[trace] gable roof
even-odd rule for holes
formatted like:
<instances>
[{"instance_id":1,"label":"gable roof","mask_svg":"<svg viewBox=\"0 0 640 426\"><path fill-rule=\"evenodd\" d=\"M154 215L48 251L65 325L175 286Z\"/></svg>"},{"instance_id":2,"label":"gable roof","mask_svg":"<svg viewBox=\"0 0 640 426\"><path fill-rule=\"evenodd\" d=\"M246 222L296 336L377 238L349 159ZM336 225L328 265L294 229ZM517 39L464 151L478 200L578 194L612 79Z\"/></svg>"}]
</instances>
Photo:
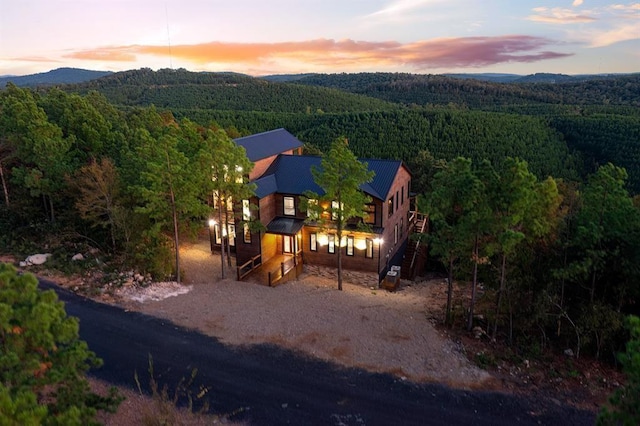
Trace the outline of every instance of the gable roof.
<instances>
[{"instance_id":1,"label":"gable roof","mask_svg":"<svg viewBox=\"0 0 640 426\"><path fill-rule=\"evenodd\" d=\"M233 139L237 144L245 148L246 154L249 160L253 162L279 154L289 150L295 149L303 146L303 143L285 129L277 129L244 137Z\"/></svg>"},{"instance_id":2,"label":"gable roof","mask_svg":"<svg viewBox=\"0 0 640 426\"><path fill-rule=\"evenodd\" d=\"M273 193L280 193L296 195L302 195L307 191L311 191L321 195L325 192L315 183L311 170L313 166L321 170L321 157L311 156L302 156L280 155L260 178L254 181L257 186L255 195L261 198ZM402 162L398 160L365 159L360 161L366 162L369 170L373 170L375 174L372 182L361 185L361 190L371 196L382 200L386 200L398 170L402 166Z\"/></svg>"}]
</instances>

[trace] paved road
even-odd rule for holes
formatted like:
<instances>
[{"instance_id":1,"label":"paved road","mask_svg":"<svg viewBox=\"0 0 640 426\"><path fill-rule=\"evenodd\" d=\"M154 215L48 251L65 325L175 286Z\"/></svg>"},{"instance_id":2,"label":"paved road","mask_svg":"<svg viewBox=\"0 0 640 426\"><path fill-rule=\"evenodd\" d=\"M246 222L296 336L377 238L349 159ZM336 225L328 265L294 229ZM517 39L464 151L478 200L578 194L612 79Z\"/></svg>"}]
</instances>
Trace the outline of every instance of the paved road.
<instances>
[{"instance_id":1,"label":"paved road","mask_svg":"<svg viewBox=\"0 0 640 426\"><path fill-rule=\"evenodd\" d=\"M592 414L538 399L534 401L499 393L459 391L437 385L425 385L402 381L390 375L370 373L359 369L347 368L316 360L270 345L258 345L242 348L223 345L216 339L179 327L168 321L102 304L78 296L41 279L41 288L55 288L69 315L80 318L80 335L94 352L104 360L104 366L92 373L97 377L119 385L135 387L134 375L137 370L143 384L148 382L148 359L152 355L156 379L162 384L174 385L182 378L188 378L194 368L198 369L194 389L201 385L209 388L209 403L216 413L237 413L232 419L247 421L251 425L502 425L590 425L595 422Z\"/></svg>"}]
</instances>

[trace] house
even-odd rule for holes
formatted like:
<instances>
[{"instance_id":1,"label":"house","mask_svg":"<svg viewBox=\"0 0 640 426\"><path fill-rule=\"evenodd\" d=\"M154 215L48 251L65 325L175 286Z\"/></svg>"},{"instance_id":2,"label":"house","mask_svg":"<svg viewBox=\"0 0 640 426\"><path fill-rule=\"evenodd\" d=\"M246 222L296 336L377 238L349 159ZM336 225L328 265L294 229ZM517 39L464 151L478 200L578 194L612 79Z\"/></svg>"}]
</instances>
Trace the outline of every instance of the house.
<instances>
[{"instance_id":1,"label":"house","mask_svg":"<svg viewBox=\"0 0 640 426\"><path fill-rule=\"evenodd\" d=\"M249 177L256 186L255 196L236 204L235 222L258 219L264 226L265 232L253 233L247 228L233 235L238 270L249 270L258 265L264 265L272 259L289 258L302 260L306 263L327 266L337 266L337 250L343 250L342 262L343 268L374 273L382 278L391 265L400 265L411 227L410 194L411 174L403 162L395 160L369 159L363 160L375 174L372 182L362 185L361 189L371 198L371 202L364 207L368 215L365 221L369 228L367 232L360 231L353 225L343 232L343 241L338 241L331 229L323 229L308 220L308 212L300 210L300 199L307 190L320 194L324 192L314 181L311 171L313 167L320 168L321 157L301 155L303 144L283 128L271 131L237 139L236 143L244 147L248 157L255 165ZM249 205L258 206L255 210L250 210Z\"/></svg>"}]
</instances>

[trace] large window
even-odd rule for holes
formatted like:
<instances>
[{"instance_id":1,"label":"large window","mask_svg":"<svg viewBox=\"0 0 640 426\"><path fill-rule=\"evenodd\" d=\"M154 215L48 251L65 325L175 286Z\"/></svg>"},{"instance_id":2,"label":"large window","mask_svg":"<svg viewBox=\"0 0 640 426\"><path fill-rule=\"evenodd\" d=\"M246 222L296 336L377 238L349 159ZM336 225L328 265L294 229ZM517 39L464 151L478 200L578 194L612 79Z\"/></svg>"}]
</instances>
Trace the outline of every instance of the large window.
<instances>
[{"instance_id":1,"label":"large window","mask_svg":"<svg viewBox=\"0 0 640 426\"><path fill-rule=\"evenodd\" d=\"M399 208L399 191L396 191L395 200L395 209L398 210Z\"/></svg>"},{"instance_id":2,"label":"large window","mask_svg":"<svg viewBox=\"0 0 640 426\"><path fill-rule=\"evenodd\" d=\"M329 234L328 237L328 253L335 253L335 235L333 234Z\"/></svg>"},{"instance_id":3,"label":"large window","mask_svg":"<svg viewBox=\"0 0 640 426\"><path fill-rule=\"evenodd\" d=\"M376 223L376 208L375 204L370 203L372 204L366 204L364 210L366 214L365 223L373 225Z\"/></svg>"},{"instance_id":4,"label":"large window","mask_svg":"<svg viewBox=\"0 0 640 426\"><path fill-rule=\"evenodd\" d=\"M251 234L250 229L248 224L244 224L243 235L243 239L244 243L250 244L252 242L251 239Z\"/></svg>"},{"instance_id":5,"label":"large window","mask_svg":"<svg viewBox=\"0 0 640 426\"><path fill-rule=\"evenodd\" d=\"M339 212L343 209L343 205L341 205L337 202L339 201L332 201L331 205L332 215L332 219L333 221L337 221Z\"/></svg>"},{"instance_id":6,"label":"large window","mask_svg":"<svg viewBox=\"0 0 640 426\"><path fill-rule=\"evenodd\" d=\"M388 207L388 216L390 217L393 215L394 211L394 200L393 195L388 201L387 203Z\"/></svg>"},{"instance_id":7,"label":"large window","mask_svg":"<svg viewBox=\"0 0 640 426\"><path fill-rule=\"evenodd\" d=\"M295 204L294 197L289 197L285 196L283 201L284 207L284 215L291 216L295 216L296 212L295 211Z\"/></svg>"},{"instance_id":8,"label":"large window","mask_svg":"<svg viewBox=\"0 0 640 426\"><path fill-rule=\"evenodd\" d=\"M394 244L397 244L398 240L398 224L396 224L394 228Z\"/></svg>"},{"instance_id":9,"label":"large window","mask_svg":"<svg viewBox=\"0 0 640 426\"><path fill-rule=\"evenodd\" d=\"M317 233L311 233L310 236L310 251L317 251L317 244L318 246L317 237Z\"/></svg>"},{"instance_id":10,"label":"large window","mask_svg":"<svg viewBox=\"0 0 640 426\"><path fill-rule=\"evenodd\" d=\"M373 248L374 244L373 240L369 239L366 239L366 243L365 256L367 258L373 258Z\"/></svg>"},{"instance_id":11,"label":"large window","mask_svg":"<svg viewBox=\"0 0 640 426\"><path fill-rule=\"evenodd\" d=\"M314 221L318 220L319 216L318 211L318 200L316 199L309 199L308 201L307 216L310 220Z\"/></svg>"},{"instance_id":12,"label":"large window","mask_svg":"<svg viewBox=\"0 0 640 426\"><path fill-rule=\"evenodd\" d=\"M353 236L349 236L347 237L346 254L348 256L354 256L354 238Z\"/></svg>"},{"instance_id":13,"label":"large window","mask_svg":"<svg viewBox=\"0 0 640 426\"><path fill-rule=\"evenodd\" d=\"M251 216L250 205L249 200L245 199L243 200L242 201L242 217L243 221L249 221L251 220Z\"/></svg>"}]
</instances>

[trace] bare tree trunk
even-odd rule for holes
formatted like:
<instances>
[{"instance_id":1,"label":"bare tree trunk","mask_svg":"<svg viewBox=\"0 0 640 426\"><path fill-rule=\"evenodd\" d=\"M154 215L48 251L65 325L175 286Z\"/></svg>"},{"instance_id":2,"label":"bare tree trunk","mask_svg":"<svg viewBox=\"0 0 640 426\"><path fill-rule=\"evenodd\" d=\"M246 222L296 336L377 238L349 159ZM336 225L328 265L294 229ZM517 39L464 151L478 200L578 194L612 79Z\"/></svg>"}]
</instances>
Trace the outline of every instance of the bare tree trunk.
<instances>
[{"instance_id":1,"label":"bare tree trunk","mask_svg":"<svg viewBox=\"0 0 640 426\"><path fill-rule=\"evenodd\" d=\"M495 315L495 319L491 337L494 341L496 339L499 317L500 317L503 294L505 290L506 274L506 254L502 252L501 265L500 281L498 295L496 305Z\"/></svg>"},{"instance_id":2,"label":"bare tree trunk","mask_svg":"<svg viewBox=\"0 0 640 426\"><path fill-rule=\"evenodd\" d=\"M9 197L8 190L6 182L4 175L3 168L2 164L0 162L0 179L2 183L4 197L6 206L9 206L10 202L9 201Z\"/></svg>"},{"instance_id":3,"label":"bare tree trunk","mask_svg":"<svg viewBox=\"0 0 640 426\"><path fill-rule=\"evenodd\" d=\"M339 227L337 235L338 240L337 243L337 251L338 269L337 274L338 272L338 290L342 291L343 289L342 282L343 284L342 269L342 252L341 245L342 235L342 231Z\"/></svg>"},{"instance_id":4,"label":"bare tree trunk","mask_svg":"<svg viewBox=\"0 0 640 426\"><path fill-rule=\"evenodd\" d=\"M452 298L453 288L453 267L454 261L453 257L449 257L449 262L448 275L447 302L444 323L450 325L451 323Z\"/></svg>"},{"instance_id":5,"label":"bare tree trunk","mask_svg":"<svg viewBox=\"0 0 640 426\"><path fill-rule=\"evenodd\" d=\"M222 210L223 206L220 195L218 193L218 209L219 235L221 243L221 251L220 249L221 255L221 278L225 280L225 254L224 239L222 235Z\"/></svg>"},{"instance_id":6,"label":"bare tree trunk","mask_svg":"<svg viewBox=\"0 0 640 426\"><path fill-rule=\"evenodd\" d=\"M48 199L48 201L50 212L50 217L51 223L55 223L55 219L54 208L52 198L51 196L46 196L46 199Z\"/></svg>"},{"instance_id":7,"label":"bare tree trunk","mask_svg":"<svg viewBox=\"0 0 640 426\"><path fill-rule=\"evenodd\" d=\"M165 152L166 156L168 176L169 192L172 214L174 237L175 260L176 268L176 281L179 285L181 281L180 276L180 266L179 243L178 218L175 197L175 193L173 187L171 177L171 164L168 152Z\"/></svg>"},{"instance_id":8,"label":"bare tree trunk","mask_svg":"<svg viewBox=\"0 0 640 426\"><path fill-rule=\"evenodd\" d=\"M231 256L231 251L230 246L231 236L229 226L229 218L228 216L227 201L225 197L225 230L227 238L227 263L230 271L232 267Z\"/></svg>"},{"instance_id":9,"label":"bare tree trunk","mask_svg":"<svg viewBox=\"0 0 640 426\"><path fill-rule=\"evenodd\" d=\"M478 264L479 260L478 255L478 236L476 235L474 243L473 256L473 263L474 261L473 271L472 288L470 305L468 318L467 321L467 330L471 331L473 327L473 320L477 287Z\"/></svg>"}]
</instances>

